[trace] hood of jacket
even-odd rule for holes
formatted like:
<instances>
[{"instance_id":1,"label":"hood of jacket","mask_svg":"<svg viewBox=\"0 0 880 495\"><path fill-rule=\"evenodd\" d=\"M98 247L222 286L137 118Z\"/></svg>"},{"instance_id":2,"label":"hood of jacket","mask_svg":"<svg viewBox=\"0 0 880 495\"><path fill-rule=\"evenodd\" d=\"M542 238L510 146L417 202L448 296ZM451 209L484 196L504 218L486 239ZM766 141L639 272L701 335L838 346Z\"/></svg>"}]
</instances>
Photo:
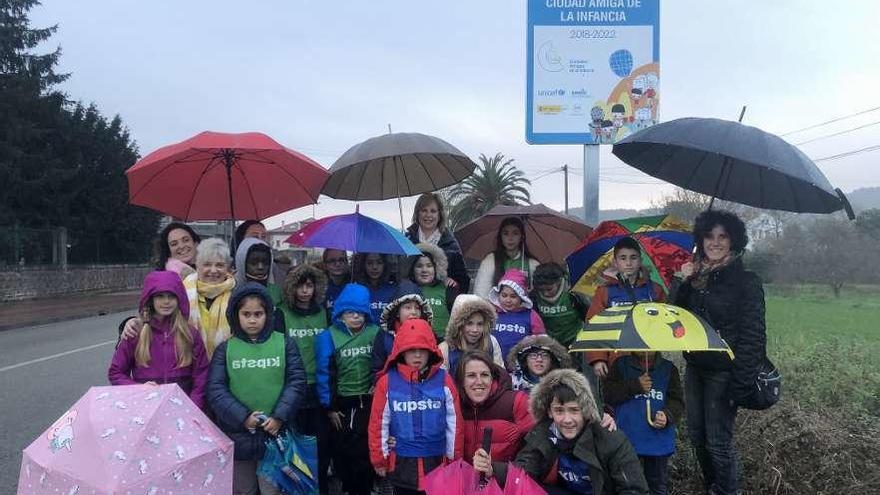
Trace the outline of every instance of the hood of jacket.
<instances>
[{"instance_id":1,"label":"hood of jacket","mask_svg":"<svg viewBox=\"0 0 880 495\"><path fill-rule=\"evenodd\" d=\"M326 295L328 280L325 273L312 264L308 263L304 263L295 267L289 271L284 281L282 289L282 301L290 308L296 308L295 291L297 283L304 275L310 275L315 281L315 289L312 301L312 306L316 305L322 306L326 299Z\"/></svg>"},{"instance_id":2,"label":"hood of jacket","mask_svg":"<svg viewBox=\"0 0 880 495\"><path fill-rule=\"evenodd\" d=\"M237 248L234 261L236 270L235 273L236 285L243 285L247 282L246 273L246 259L251 249L258 245L262 245L268 250L270 257L270 267L269 267L267 283L274 283L273 274L274 264L272 251L269 245L260 239L254 238L244 238Z\"/></svg>"},{"instance_id":3,"label":"hood of jacket","mask_svg":"<svg viewBox=\"0 0 880 495\"><path fill-rule=\"evenodd\" d=\"M396 319L399 306L407 302L414 301L420 306L424 319L430 323L433 321L433 311L431 307L423 297L420 287L414 283L408 280L404 280L398 285L395 297L383 310L378 323L383 330L387 332L394 333L394 326L392 320Z\"/></svg>"},{"instance_id":4,"label":"hood of jacket","mask_svg":"<svg viewBox=\"0 0 880 495\"><path fill-rule=\"evenodd\" d=\"M572 361L570 356L566 349L553 338L545 334L531 335L524 338L513 347L506 358L507 367L512 370L519 368L523 370L527 370L526 359L527 354L533 350L543 350L549 352L556 362L554 369L572 368Z\"/></svg>"},{"instance_id":5,"label":"hood of jacket","mask_svg":"<svg viewBox=\"0 0 880 495\"><path fill-rule=\"evenodd\" d=\"M573 391L578 400L579 405L587 422L600 422L600 414L591 389L585 377L573 369L558 369L550 372L542 378L540 382L532 389L530 396L530 411L535 421L541 421L548 416L550 405L552 401L552 390L558 385L565 385Z\"/></svg>"},{"instance_id":6,"label":"hood of jacket","mask_svg":"<svg viewBox=\"0 0 880 495\"><path fill-rule=\"evenodd\" d=\"M484 299L478 296L470 294L461 294L455 300L452 308L450 312L450 318L446 330L446 341L456 343L460 338L468 319L473 315L478 313L482 314L487 323L489 331L494 328L497 318L497 314L494 306Z\"/></svg>"},{"instance_id":7,"label":"hood of jacket","mask_svg":"<svg viewBox=\"0 0 880 495\"><path fill-rule=\"evenodd\" d=\"M143 285L139 305L139 309L142 313L150 298L154 295L163 292L168 292L172 293L177 297L178 307L185 319L189 319L190 310L188 298L180 276L176 273L171 271L153 271L148 274L145 279Z\"/></svg>"},{"instance_id":8,"label":"hood of jacket","mask_svg":"<svg viewBox=\"0 0 880 495\"><path fill-rule=\"evenodd\" d=\"M226 315L232 335L236 336L243 340L249 340L248 336L241 327L238 316L238 307L242 299L249 296L255 296L261 299L266 312L266 321L264 327L261 331L256 340L258 342L263 342L269 338L274 327L274 317L275 307L271 299L265 286L257 282L248 282L242 285L237 285L230 298L226 311Z\"/></svg>"},{"instance_id":9,"label":"hood of jacket","mask_svg":"<svg viewBox=\"0 0 880 495\"><path fill-rule=\"evenodd\" d=\"M362 285L355 283L348 283L343 288L341 292L333 304L332 322L344 328L345 326L341 319L341 315L346 311L353 311L365 314L365 324L373 323L370 305L370 296L369 289Z\"/></svg>"},{"instance_id":10,"label":"hood of jacket","mask_svg":"<svg viewBox=\"0 0 880 495\"><path fill-rule=\"evenodd\" d=\"M448 274L448 259L442 248L431 244L423 243L416 244L416 248L425 253L433 257L435 269L435 279L444 282L447 280ZM421 257L417 256L411 256L408 260L408 264L406 273L410 274L416 261Z\"/></svg>"},{"instance_id":11,"label":"hood of jacket","mask_svg":"<svg viewBox=\"0 0 880 495\"><path fill-rule=\"evenodd\" d=\"M396 365L406 379L413 381L419 371L401 362L397 362L404 352L414 349L427 349L430 353L427 373L425 377L432 375L440 368L443 362L443 356L437 344L435 335L429 323L420 319L407 320L402 324L394 341L392 350L381 372L386 373L391 367Z\"/></svg>"}]
</instances>

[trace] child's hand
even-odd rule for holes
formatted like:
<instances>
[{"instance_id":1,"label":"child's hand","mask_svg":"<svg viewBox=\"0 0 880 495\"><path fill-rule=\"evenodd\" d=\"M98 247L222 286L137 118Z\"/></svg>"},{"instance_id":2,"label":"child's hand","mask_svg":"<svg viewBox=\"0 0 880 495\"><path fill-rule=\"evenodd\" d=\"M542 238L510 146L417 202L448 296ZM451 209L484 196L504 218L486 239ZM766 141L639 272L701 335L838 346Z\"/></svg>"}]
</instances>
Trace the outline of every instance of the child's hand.
<instances>
[{"instance_id":1,"label":"child's hand","mask_svg":"<svg viewBox=\"0 0 880 495\"><path fill-rule=\"evenodd\" d=\"M253 411L249 417L245 420L244 425L248 430L255 430L259 424L258 416L262 414L262 411Z\"/></svg>"},{"instance_id":2,"label":"child's hand","mask_svg":"<svg viewBox=\"0 0 880 495\"><path fill-rule=\"evenodd\" d=\"M390 436L387 441L387 445L389 449L394 449L392 448L396 447L396 441L395 437L391 436Z\"/></svg>"},{"instance_id":3,"label":"child's hand","mask_svg":"<svg viewBox=\"0 0 880 495\"><path fill-rule=\"evenodd\" d=\"M158 383L154 381L149 381L144 383L145 385L158 386Z\"/></svg>"},{"instance_id":4,"label":"child's hand","mask_svg":"<svg viewBox=\"0 0 880 495\"><path fill-rule=\"evenodd\" d=\"M343 429L342 420L345 416L343 413L336 411L329 411L327 414L331 424L337 431L341 431Z\"/></svg>"},{"instance_id":5,"label":"child's hand","mask_svg":"<svg viewBox=\"0 0 880 495\"><path fill-rule=\"evenodd\" d=\"M138 317L134 317L126 321L122 334L122 339L125 340L137 337L145 321Z\"/></svg>"},{"instance_id":6,"label":"child's hand","mask_svg":"<svg viewBox=\"0 0 880 495\"><path fill-rule=\"evenodd\" d=\"M485 474L487 478L493 476L493 470L490 455L484 450L481 448L474 453L473 460L473 464L474 470Z\"/></svg>"},{"instance_id":7,"label":"child's hand","mask_svg":"<svg viewBox=\"0 0 880 495\"><path fill-rule=\"evenodd\" d=\"M281 421L273 417L269 417L264 423L262 427L264 431L268 433L273 436L277 436L278 433L282 425Z\"/></svg>"},{"instance_id":8,"label":"child's hand","mask_svg":"<svg viewBox=\"0 0 880 495\"><path fill-rule=\"evenodd\" d=\"M655 413L655 415L652 426L657 429L661 429L666 427L668 420L665 412L661 410Z\"/></svg>"},{"instance_id":9,"label":"child's hand","mask_svg":"<svg viewBox=\"0 0 880 495\"><path fill-rule=\"evenodd\" d=\"M602 378L606 377L608 373L608 369L606 361L598 361L592 364L593 370L597 377Z\"/></svg>"},{"instance_id":10,"label":"child's hand","mask_svg":"<svg viewBox=\"0 0 880 495\"><path fill-rule=\"evenodd\" d=\"M600 426L612 432L618 429L615 420L611 415L607 413L603 413L601 421Z\"/></svg>"},{"instance_id":11,"label":"child's hand","mask_svg":"<svg viewBox=\"0 0 880 495\"><path fill-rule=\"evenodd\" d=\"M387 469L384 467L374 467L374 469L377 475L381 477L385 477L387 473Z\"/></svg>"},{"instance_id":12,"label":"child's hand","mask_svg":"<svg viewBox=\"0 0 880 495\"><path fill-rule=\"evenodd\" d=\"M451 278L447 278L446 285L448 287L453 288L458 287L458 283L453 279Z\"/></svg>"},{"instance_id":13,"label":"child's hand","mask_svg":"<svg viewBox=\"0 0 880 495\"><path fill-rule=\"evenodd\" d=\"M652 386L652 380L649 374L645 373L639 377L639 383L641 388L644 393L650 393Z\"/></svg>"}]
</instances>

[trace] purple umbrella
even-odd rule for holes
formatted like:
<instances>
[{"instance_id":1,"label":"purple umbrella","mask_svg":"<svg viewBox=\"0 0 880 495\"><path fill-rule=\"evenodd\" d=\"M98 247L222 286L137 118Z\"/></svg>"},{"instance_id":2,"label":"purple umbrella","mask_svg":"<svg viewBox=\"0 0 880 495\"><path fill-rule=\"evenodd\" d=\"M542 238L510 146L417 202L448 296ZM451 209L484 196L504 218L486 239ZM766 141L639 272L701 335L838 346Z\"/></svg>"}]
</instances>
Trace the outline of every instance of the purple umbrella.
<instances>
[{"instance_id":1,"label":"purple umbrella","mask_svg":"<svg viewBox=\"0 0 880 495\"><path fill-rule=\"evenodd\" d=\"M356 212L352 214L338 215L323 218L312 222L289 237L286 241L291 244L308 247L330 248L355 252L392 254L401 255L418 255L422 253L409 239L389 225Z\"/></svg>"}]
</instances>

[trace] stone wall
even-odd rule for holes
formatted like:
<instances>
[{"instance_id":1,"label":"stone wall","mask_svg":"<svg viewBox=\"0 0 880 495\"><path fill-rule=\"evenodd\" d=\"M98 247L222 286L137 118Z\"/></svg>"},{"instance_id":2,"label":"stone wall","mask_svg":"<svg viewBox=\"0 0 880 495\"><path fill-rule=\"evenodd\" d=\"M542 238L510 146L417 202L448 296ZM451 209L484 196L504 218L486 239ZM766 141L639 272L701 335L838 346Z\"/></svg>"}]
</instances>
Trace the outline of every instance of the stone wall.
<instances>
[{"instance_id":1,"label":"stone wall","mask_svg":"<svg viewBox=\"0 0 880 495\"><path fill-rule=\"evenodd\" d=\"M145 265L92 265L70 266L66 269L45 267L18 267L0 272L0 302L49 297L65 294L72 294L92 292L109 292L140 289L142 283L151 266Z\"/></svg>"}]
</instances>

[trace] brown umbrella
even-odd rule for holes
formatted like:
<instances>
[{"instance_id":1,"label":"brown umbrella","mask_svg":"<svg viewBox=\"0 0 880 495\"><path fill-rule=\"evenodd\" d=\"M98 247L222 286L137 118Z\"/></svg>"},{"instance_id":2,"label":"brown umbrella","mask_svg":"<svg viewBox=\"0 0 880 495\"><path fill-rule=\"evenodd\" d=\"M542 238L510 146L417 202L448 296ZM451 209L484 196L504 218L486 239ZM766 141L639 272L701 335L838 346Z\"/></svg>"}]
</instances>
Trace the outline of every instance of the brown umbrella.
<instances>
[{"instance_id":1,"label":"brown umbrella","mask_svg":"<svg viewBox=\"0 0 880 495\"><path fill-rule=\"evenodd\" d=\"M555 261L564 263L567 256L580 245L584 238L591 232L592 228L575 217L564 215L541 204L532 205L496 206L484 215L460 228L455 234L465 257L480 260L495 249L498 228L503 220L508 217L519 217L523 221L526 231L526 244L528 249L540 262Z\"/></svg>"}]
</instances>

